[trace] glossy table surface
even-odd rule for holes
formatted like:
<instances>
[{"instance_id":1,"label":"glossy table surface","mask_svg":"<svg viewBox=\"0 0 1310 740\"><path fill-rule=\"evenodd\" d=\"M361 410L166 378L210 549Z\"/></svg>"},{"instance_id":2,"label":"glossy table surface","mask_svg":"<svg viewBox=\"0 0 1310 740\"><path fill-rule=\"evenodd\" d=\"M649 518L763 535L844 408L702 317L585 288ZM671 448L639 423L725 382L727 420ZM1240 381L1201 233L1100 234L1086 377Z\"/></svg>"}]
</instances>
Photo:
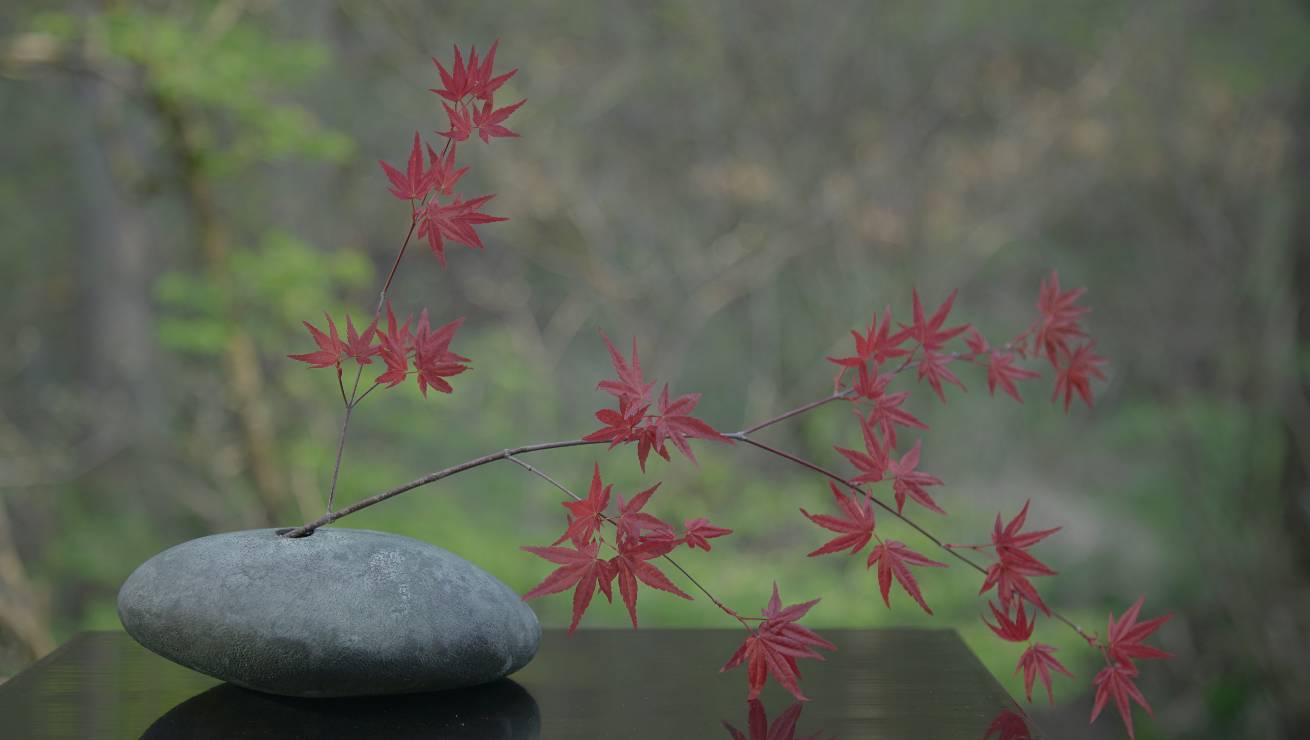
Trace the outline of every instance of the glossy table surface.
<instances>
[{"instance_id":1,"label":"glossy table surface","mask_svg":"<svg viewBox=\"0 0 1310 740\"><path fill-rule=\"evenodd\" d=\"M0 737L29 738L498 738L754 738L982 739L1000 713L1019 709L952 630L826 630L823 634L840 648L824 662L805 661L803 688L812 701L799 703L771 682L756 705L747 704L745 667L721 674L718 669L739 643L742 632L726 630L581 631L570 637L557 630L546 630L537 659L509 680L461 691L377 699L330 700L277 698L224 684L153 655L122 632L84 632L0 687Z\"/></svg>"}]
</instances>

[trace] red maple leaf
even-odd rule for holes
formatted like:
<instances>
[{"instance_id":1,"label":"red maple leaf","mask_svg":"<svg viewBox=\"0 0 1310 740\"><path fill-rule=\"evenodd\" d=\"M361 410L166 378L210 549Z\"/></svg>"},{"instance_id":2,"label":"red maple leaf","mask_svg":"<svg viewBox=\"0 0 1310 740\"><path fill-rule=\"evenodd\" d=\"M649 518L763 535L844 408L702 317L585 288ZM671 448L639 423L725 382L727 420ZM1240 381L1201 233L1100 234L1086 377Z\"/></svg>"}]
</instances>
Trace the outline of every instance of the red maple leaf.
<instances>
[{"instance_id":1,"label":"red maple leaf","mask_svg":"<svg viewBox=\"0 0 1310 740\"><path fill-rule=\"evenodd\" d=\"M907 496L926 508L943 515L947 514L923 488L927 486L941 485L942 481L934 476L916 469L919 464L922 440L918 440L913 447L898 460L888 460L887 472L893 479L893 490L897 504L898 513L901 513Z\"/></svg>"},{"instance_id":2,"label":"red maple leaf","mask_svg":"<svg viewBox=\"0 0 1310 740\"><path fill-rule=\"evenodd\" d=\"M452 387L444 379L461 373L467 370L468 358L449 351L449 345L464 319L460 318L439 327L435 330L430 329L426 308L421 312L414 339L414 362L417 373L419 388L425 399L428 386L441 392L452 393Z\"/></svg>"},{"instance_id":3,"label":"red maple leaf","mask_svg":"<svg viewBox=\"0 0 1310 740\"><path fill-rule=\"evenodd\" d=\"M795 661L799 659L824 659L814 648L835 650L836 646L795 622L805 615L819 600L782 607L777 585L775 581L772 598L761 614L765 619L743 643L719 671L724 672L746 662L749 691L748 700L755 700L770 676L800 701L808 701L799 688L800 672Z\"/></svg>"},{"instance_id":4,"label":"red maple leaf","mask_svg":"<svg viewBox=\"0 0 1310 740\"><path fill-rule=\"evenodd\" d=\"M345 354L356 360L359 365L365 365L372 364L372 356L380 352L380 348L373 346L372 342L377 326L376 318L368 325L362 334L357 332L349 315L347 313L347 336L343 350Z\"/></svg>"},{"instance_id":5,"label":"red maple leaf","mask_svg":"<svg viewBox=\"0 0 1310 740\"><path fill-rule=\"evenodd\" d=\"M450 72L436 58L432 60L437 67L443 87L429 90L454 104L471 95L486 99L490 99L496 90L500 87L517 72L517 68L497 77L492 77L495 56L498 45L498 39L489 49L485 59L479 63L476 47L471 47L467 65L464 61L459 47L455 46L455 60Z\"/></svg>"},{"instance_id":6,"label":"red maple leaf","mask_svg":"<svg viewBox=\"0 0 1310 740\"><path fill-rule=\"evenodd\" d=\"M483 243L473 227L477 225L508 220L481 212L479 208L496 196L489 194L465 202L457 196L452 203L444 204L435 199L430 200L422 211L418 233L421 238L426 238L432 251L445 268L444 239L450 239L475 249L483 248Z\"/></svg>"},{"instance_id":7,"label":"red maple leaf","mask_svg":"<svg viewBox=\"0 0 1310 740\"><path fill-rule=\"evenodd\" d=\"M469 110L461 105L454 108L443 102L443 107L447 115L449 126L448 130L436 133L447 138L453 143L467 140L471 134L474 127L473 121Z\"/></svg>"},{"instance_id":8,"label":"red maple leaf","mask_svg":"<svg viewBox=\"0 0 1310 740\"><path fill-rule=\"evenodd\" d=\"M1088 408L1092 407L1091 377L1105 381L1105 376L1099 367L1107 361L1093 352L1095 342L1087 342L1069 353L1062 353L1063 364L1056 364L1056 381L1051 400L1055 401L1062 391L1064 395L1064 409L1067 414L1074 392L1077 392Z\"/></svg>"},{"instance_id":9,"label":"red maple leaf","mask_svg":"<svg viewBox=\"0 0 1310 740\"><path fill-rule=\"evenodd\" d=\"M887 453L877 438L869 421L862 416L857 415L865 444L865 452L834 446L835 450L845 457L860 473L851 480L856 484L881 482L884 478L889 463Z\"/></svg>"},{"instance_id":10,"label":"red maple leaf","mask_svg":"<svg viewBox=\"0 0 1310 740\"><path fill-rule=\"evenodd\" d=\"M693 599L671 582L664 573L647 561L666 553L662 546L650 547L635 538L620 538L618 546L619 553L610 560L610 565L617 576L620 594L627 609L634 629L638 627L636 608L639 582L656 589L664 591L688 600Z\"/></svg>"},{"instance_id":11,"label":"red maple leaf","mask_svg":"<svg viewBox=\"0 0 1310 740\"><path fill-rule=\"evenodd\" d=\"M847 357L827 357L826 359L842 368L834 382L839 389L842 378L847 370L862 367L871 362L876 366L884 363L887 359L908 354L908 350L897 348L909 335L904 331L888 336L892 319L890 308L885 306L881 325L878 323L877 312L873 314L867 333L863 335L857 331L851 330L855 343L855 355Z\"/></svg>"},{"instance_id":12,"label":"red maple leaf","mask_svg":"<svg viewBox=\"0 0 1310 740\"><path fill-rule=\"evenodd\" d=\"M1108 654L1111 660L1123 664L1132 664L1134 660L1171 658L1172 654L1154 647L1140 643L1173 617L1170 613L1139 624L1137 619L1146 597L1142 596L1116 621L1111 611L1107 631Z\"/></svg>"},{"instance_id":13,"label":"red maple leaf","mask_svg":"<svg viewBox=\"0 0 1310 740\"><path fill-rule=\"evenodd\" d=\"M401 200L418 201L422 200L432 188L432 180L429 172L425 171L423 164L423 155L419 132L416 131L407 165L406 172L402 173L385 161L379 160L380 165L391 182L390 193Z\"/></svg>"},{"instance_id":14,"label":"red maple leaf","mask_svg":"<svg viewBox=\"0 0 1310 740\"><path fill-rule=\"evenodd\" d=\"M917 582L908 565L936 567L947 567L946 564L932 560L911 550L899 541L886 541L874 547L867 560L866 567L872 567L876 562L880 592L886 605L890 608L889 596L893 577L902 587L929 615L933 613L924 600Z\"/></svg>"},{"instance_id":15,"label":"red maple leaf","mask_svg":"<svg viewBox=\"0 0 1310 740\"><path fill-rule=\"evenodd\" d=\"M338 331L332 318L325 312L330 334L326 334L308 322L302 321L305 326L320 349L312 353L287 355L291 359L308 363L311 368L322 368L336 366L339 376L341 372L340 360L345 348L339 337Z\"/></svg>"},{"instance_id":16,"label":"red maple leaf","mask_svg":"<svg viewBox=\"0 0 1310 740\"><path fill-rule=\"evenodd\" d=\"M375 379L375 383L393 387L404 381L408 373L408 356L414 346L414 338L409 329L409 316L403 325L398 325L389 300L387 304L388 325L387 332L377 332L379 344L377 349L387 367L386 371Z\"/></svg>"},{"instance_id":17,"label":"red maple leaf","mask_svg":"<svg viewBox=\"0 0 1310 740\"><path fill-rule=\"evenodd\" d=\"M686 394L671 402L668 398L668 384L663 387L659 403L659 414L648 419L648 424L652 432L650 447L667 461L671 458L665 446L665 441L671 441L675 447L694 463L696 459L687 440L694 438L721 441L731 445L733 441L721 434L705 422L690 415L699 401L700 393ZM643 471L645 457L640 454L640 444L639 456Z\"/></svg>"},{"instance_id":18,"label":"red maple leaf","mask_svg":"<svg viewBox=\"0 0 1310 740\"><path fill-rule=\"evenodd\" d=\"M967 390L959 378L946 366L956 358L950 355L939 353L933 350L926 349L917 364L917 376L919 380L927 380L941 402L945 403L944 390L942 386L943 381L948 382L958 387L962 390Z\"/></svg>"},{"instance_id":19,"label":"red maple leaf","mask_svg":"<svg viewBox=\"0 0 1310 740\"><path fill-rule=\"evenodd\" d=\"M1001 639L1014 642L1026 642L1030 640L1035 626L1035 619L1029 620L1021 600L1018 604L1015 617L1009 617L1009 609L999 610L993 602L989 601L988 605L997 622L994 626L983 617L983 622Z\"/></svg>"},{"instance_id":20,"label":"red maple leaf","mask_svg":"<svg viewBox=\"0 0 1310 740\"><path fill-rule=\"evenodd\" d=\"M618 537L621 543L624 539L640 539L645 531L667 533L672 539L673 531L672 526L656 517L641 510L661 485L657 484L636 494L626 503L621 495L618 496L619 514L615 522Z\"/></svg>"},{"instance_id":21,"label":"red maple leaf","mask_svg":"<svg viewBox=\"0 0 1310 740\"><path fill-rule=\"evenodd\" d=\"M450 145L446 150L444 157L428 145L427 149L430 165L428 176L431 186L435 192L448 197L452 196L453 188L468 170L468 166L455 168L456 147Z\"/></svg>"},{"instance_id":22,"label":"red maple leaf","mask_svg":"<svg viewBox=\"0 0 1310 740\"><path fill-rule=\"evenodd\" d=\"M606 518L605 511L608 507L613 485L603 485L599 471L598 463L594 463L593 477L586 498L578 501L566 501L561 503L571 513L565 533L551 545L556 545L570 538L576 547L581 547L590 543Z\"/></svg>"},{"instance_id":23,"label":"red maple leaf","mask_svg":"<svg viewBox=\"0 0 1310 740\"><path fill-rule=\"evenodd\" d=\"M895 428L897 425L928 430L928 426L899 406L909 397L909 392L886 393L886 389L893 376L888 374L870 376L864 370L860 370L860 377L856 387L858 397L870 401L872 406L867 413L866 419L869 425L878 427L889 448L894 449L897 445L897 437Z\"/></svg>"},{"instance_id":24,"label":"red maple leaf","mask_svg":"<svg viewBox=\"0 0 1310 740\"><path fill-rule=\"evenodd\" d=\"M608 600L612 601L611 583L615 575L613 567L608 561L596 557L600 543L594 542L578 548L552 547L525 547L520 548L561 566L549 574L545 579L522 597L525 600L560 592L573 586L572 620L568 629L569 635L575 630L583 614L589 605L598 586Z\"/></svg>"},{"instance_id":25,"label":"red maple leaf","mask_svg":"<svg viewBox=\"0 0 1310 740\"><path fill-rule=\"evenodd\" d=\"M603 330L599 332L607 348L618 379L614 380L603 380L598 383L597 388L615 396L621 404L626 402L633 407L648 403L650 389L655 385L653 381L648 383L643 379L635 336L632 341L631 363L625 360Z\"/></svg>"},{"instance_id":26,"label":"red maple leaf","mask_svg":"<svg viewBox=\"0 0 1310 740\"><path fill-rule=\"evenodd\" d=\"M993 734L998 735L997 740L1031 740L1032 736L1026 720L1022 714L1008 709L999 713L990 724L982 740L990 740Z\"/></svg>"},{"instance_id":27,"label":"red maple leaf","mask_svg":"<svg viewBox=\"0 0 1310 740\"><path fill-rule=\"evenodd\" d=\"M989 358L988 373L987 378L989 393L993 395L997 385L1001 386L1004 391L1018 402L1023 403L1014 381L1040 377L1039 373L1013 366L1015 355L1009 352L991 351Z\"/></svg>"},{"instance_id":28,"label":"red maple leaf","mask_svg":"<svg viewBox=\"0 0 1310 740\"><path fill-rule=\"evenodd\" d=\"M1034 341L1039 350L1044 350L1053 367L1060 353L1069 353L1069 341L1086 336L1079 324L1079 318L1089 312L1089 308L1073 305L1086 290L1081 288L1062 293L1057 272L1052 271L1049 281L1042 279L1037 306L1042 318L1037 325Z\"/></svg>"},{"instance_id":29,"label":"red maple leaf","mask_svg":"<svg viewBox=\"0 0 1310 740\"><path fill-rule=\"evenodd\" d=\"M1057 671L1068 677L1074 677L1054 656L1055 648L1046 644L1034 643L1023 653L1016 667L1016 674L1021 669L1024 673L1024 680L1027 699L1031 704L1034 679L1040 677L1048 693L1048 700L1053 705L1053 695L1051 681L1051 669Z\"/></svg>"},{"instance_id":30,"label":"red maple leaf","mask_svg":"<svg viewBox=\"0 0 1310 740\"><path fill-rule=\"evenodd\" d=\"M516 138L520 135L502 125L507 118L526 102L526 99L505 107L493 110L493 104L491 100L487 99L481 109L473 109L473 124L477 127L480 138L487 144L492 137L509 138Z\"/></svg>"},{"instance_id":31,"label":"red maple leaf","mask_svg":"<svg viewBox=\"0 0 1310 740\"><path fill-rule=\"evenodd\" d=\"M1001 604L1008 610L1019 597L1025 598L1046 613L1051 613L1027 578L1055 574L1055 572L1030 554L1026 550L1052 534L1059 531L1060 527L1028 533L1019 532L1025 523L1030 501L1020 511L1006 526L1002 527L1000 513L996 516L991 544L999 559L989 567L980 594L996 586Z\"/></svg>"},{"instance_id":32,"label":"red maple leaf","mask_svg":"<svg viewBox=\"0 0 1310 740\"><path fill-rule=\"evenodd\" d=\"M1100 670L1093 680L1096 689L1094 704L1089 724L1098 717L1109 699L1113 699L1130 737L1134 738L1130 699L1136 702L1146 710L1149 715L1153 716L1152 710L1145 698L1135 684L1138 671L1136 667L1128 664L1115 663Z\"/></svg>"},{"instance_id":33,"label":"red maple leaf","mask_svg":"<svg viewBox=\"0 0 1310 740\"><path fill-rule=\"evenodd\" d=\"M820 514L811 514L803 508L799 509L805 517L822 528L838 533L838 536L808 554L809 557L839 552L848 549L852 555L857 554L872 538L876 523L870 499L866 496L861 504L852 497L840 491L835 484L829 482L830 488L841 515L835 516Z\"/></svg>"},{"instance_id":34,"label":"red maple leaf","mask_svg":"<svg viewBox=\"0 0 1310 740\"><path fill-rule=\"evenodd\" d=\"M957 291L953 291L930 318L925 319L923 307L916 289L912 291L913 301L913 323L909 325L901 325L908 337L912 338L926 351L934 351L940 349L946 342L970 328L968 324L943 329L942 327L952 307Z\"/></svg>"},{"instance_id":35,"label":"red maple leaf","mask_svg":"<svg viewBox=\"0 0 1310 740\"><path fill-rule=\"evenodd\" d=\"M732 534L733 530L713 525L704 517L684 521L684 532L682 540L691 549L702 549L707 552L711 551L711 546L708 540Z\"/></svg>"}]
</instances>

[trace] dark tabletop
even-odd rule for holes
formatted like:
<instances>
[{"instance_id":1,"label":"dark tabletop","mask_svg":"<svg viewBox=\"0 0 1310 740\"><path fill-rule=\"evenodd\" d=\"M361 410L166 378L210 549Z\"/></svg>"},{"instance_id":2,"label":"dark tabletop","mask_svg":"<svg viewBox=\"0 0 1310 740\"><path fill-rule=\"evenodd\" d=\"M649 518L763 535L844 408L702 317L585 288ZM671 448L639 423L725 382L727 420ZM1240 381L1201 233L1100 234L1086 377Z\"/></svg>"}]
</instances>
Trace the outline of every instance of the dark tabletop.
<instances>
[{"instance_id":1,"label":"dark tabletop","mask_svg":"<svg viewBox=\"0 0 1310 740\"><path fill-rule=\"evenodd\" d=\"M7 738L351 738L741 738L779 740L808 737L853 739L980 740L1000 713L1019 709L952 630L823 631L840 649L825 662L805 661L803 689L812 700L800 705L770 681L757 706L747 705L745 666L721 675L718 670L740 641L740 633L726 630L581 631L570 637L557 630L547 630L536 660L509 680L462 691L381 699L324 700L274 697L234 687L154 656L121 632L83 632L41 661L0 687L0 737Z\"/></svg>"}]
</instances>

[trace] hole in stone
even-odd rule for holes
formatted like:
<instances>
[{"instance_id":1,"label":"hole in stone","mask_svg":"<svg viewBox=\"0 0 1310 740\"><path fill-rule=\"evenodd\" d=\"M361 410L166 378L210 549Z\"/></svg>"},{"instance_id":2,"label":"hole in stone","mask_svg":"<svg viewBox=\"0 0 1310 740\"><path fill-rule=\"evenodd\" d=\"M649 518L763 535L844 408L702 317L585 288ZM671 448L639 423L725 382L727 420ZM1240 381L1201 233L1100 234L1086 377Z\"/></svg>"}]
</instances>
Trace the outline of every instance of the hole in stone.
<instances>
[{"instance_id":1,"label":"hole in stone","mask_svg":"<svg viewBox=\"0 0 1310 740\"><path fill-rule=\"evenodd\" d=\"M294 528L289 527L276 530L276 534L279 536L283 536L287 533L292 531L297 528ZM312 536L316 530L312 530L308 532L295 538L300 538Z\"/></svg>"}]
</instances>

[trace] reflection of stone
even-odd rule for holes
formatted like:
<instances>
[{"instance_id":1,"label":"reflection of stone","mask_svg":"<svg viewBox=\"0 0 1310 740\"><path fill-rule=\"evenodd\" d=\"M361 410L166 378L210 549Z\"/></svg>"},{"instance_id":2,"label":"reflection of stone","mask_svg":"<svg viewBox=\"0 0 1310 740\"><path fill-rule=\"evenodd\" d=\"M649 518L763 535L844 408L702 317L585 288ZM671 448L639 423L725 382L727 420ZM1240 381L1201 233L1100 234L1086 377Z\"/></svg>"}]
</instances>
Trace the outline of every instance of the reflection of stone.
<instances>
[{"instance_id":1,"label":"reflection of stone","mask_svg":"<svg viewBox=\"0 0 1310 740\"><path fill-rule=\"evenodd\" d=\"M269 529L220 534L183 543L150 559L132 574L119 592L118 609L123 626L143 646L186 667L246 687L292 697L358 696L431 691L475 685L501 678L523 667L537 653L541 628L533 612L502 581L443 549L406 537L351 529L321 529L306 538L286 539Z\"/></svg>"},{"instance_id":2,"label":"reflection of stone","mask_svg":"<svg viewBox=\"0 0 1310 740\"><path fill-rule=\"evenodd\" d=\"M434 693L381 697L313 699L276 696L243 689L229 684L220 685L183 702L155 721L142 736L143 740L185 739L193 740L241 738L245 740L289 740L293 738L372 739L403 740L411 738L441 738L447 740L535 740L540 737L540 718L536 702L526 690L506 678L483 686Z\"/></svg>"}]
</instances>

